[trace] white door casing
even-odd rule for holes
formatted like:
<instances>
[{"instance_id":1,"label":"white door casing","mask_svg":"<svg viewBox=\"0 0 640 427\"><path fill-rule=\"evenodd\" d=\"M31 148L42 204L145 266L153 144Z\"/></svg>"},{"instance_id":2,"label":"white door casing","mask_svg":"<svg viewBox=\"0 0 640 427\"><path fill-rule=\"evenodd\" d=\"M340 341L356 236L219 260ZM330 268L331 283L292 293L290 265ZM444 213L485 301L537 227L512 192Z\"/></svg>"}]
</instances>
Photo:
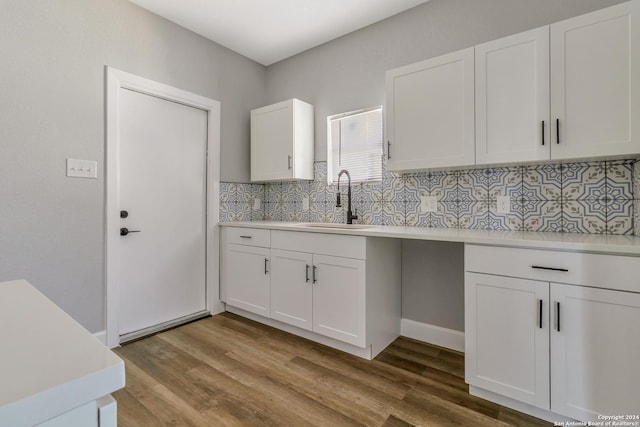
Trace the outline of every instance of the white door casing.
<instances>
[{"instance_id":1,"label":"white door casing","mask_svg":"<svg viewBox=\"0 0 640 427\"><path fill-rule=\"evenodd\" d=\"M146 95L158 101L163 100L178 104L183 108L190 107L201 110L206 114L206 230L206 296L205 309L215 313L223 311L223 305L218 299L219 290L219 234L218 229L219 203L220 103L208 98L108 67L106 73L106 177L105 238L106 248L106 324L107 346L112 347L119 345L120 337L119 317L120 307L120 285L122 244L125 240L120 236L119 231L123 224L120 215L120 202L122 195L120 191L120 170L119 159L121 154L120 121L123 94L130 95L134 92L141 96ZM131 230L136 229L135 215L131 216ZM136 236L131 234L124 239Z\"/></svg>"}]
</instances>

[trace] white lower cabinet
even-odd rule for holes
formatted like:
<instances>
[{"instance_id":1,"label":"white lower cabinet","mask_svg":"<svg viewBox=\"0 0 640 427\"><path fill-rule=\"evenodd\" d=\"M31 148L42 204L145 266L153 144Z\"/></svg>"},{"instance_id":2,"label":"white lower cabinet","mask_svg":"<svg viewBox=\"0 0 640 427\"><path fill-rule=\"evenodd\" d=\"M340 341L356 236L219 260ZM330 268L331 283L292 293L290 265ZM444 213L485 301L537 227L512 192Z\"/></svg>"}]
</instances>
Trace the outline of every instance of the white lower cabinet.
<instances>
[{"instance_id":1,"label":"white lower cabinet","mask_svg":"<svg viewBox=\"0 0 640 427\"><path fill-rule=\"evenodd\" d=\"M313 331L323 335L361 347L365 347L365 261L361 260L314 254L314 270L315 268L313 295Z\"/></svg>"},{"instance_id":2,"label":"white lower cabinet","mask_svg":"<svg viewBox=\"0 0 640 427\"><path fill-rule=\"evenodd\" d=\"M465 376L468 383L543 409L549 410L549 364L548 283L537 281L474 273L465 273Z\"/></svg>"},{"instance_id":3,"label":"white lower cabinet","mask_svg":"<svg viewBox=\"0 0 640 427\"><path fill-rule=\"evenodd\" d=\"M222 265L221 298L227 305L228 310L241 315L258 314L254 319L305 337L369 359L374 357L400 334L401 303L401 261L400 240L316 233L272 230L269 238L254 230L226 227L222 231ZM269 244L271 249L233 243L244 236L246 241L262 245Z\"/></svg>"},{"instance_id":4,"label":"white lower cabinet","mask_svg":"<svg viewBox=\"0 0 640 427\"><path fill-rule=\"evenodd\" d=\"M556 306L552 309L551 352L551 411L581 420L597 420L597 415L640 415L640 342L638 329L640 325L640 294L551 283L551 302Z\"/></svg>"},{"instance_id":5,"label":"white lower cabinet","mask_svg":"<svg viewBox=\"0 0 640 427\"><path fill-rule=\"evenodd\" d=\"M271 318L307 330L312 330L313 326L312 320L313 300L313 258L312 254L300 252L271 249L272 260L271 289Z\"/></svg>"},{"instance_id":6,"label":"white lower cabinet","mask_svg":"<svg viewBox=\"0 0 640 427\"><path fill-rule=\"evenodd\" d=\"M637 361L640 353L640 342L637 338L637 329L640 324L640 259L632 257L470 245L465 245L465 379L470 385L550 412L583 421L598 421L598 415L640 415L640 365ZM511 277L517 271L522 277ZM517 408L526 412L528 407Z\"/></svg>"},{"instance_id":7,"label":"white lower cabinet","mask_svg":"<svg viewBox=\"0 0 640 427\"><path fill-rule=\"evenodd\" d=\"M233 285L227 287L226 302L232 305L257 314L269 316L270 312L270 289L269 264L270 250L266 248L234 244L227 244L225 255L226 282Z\"/></svg>"}]
</instances>

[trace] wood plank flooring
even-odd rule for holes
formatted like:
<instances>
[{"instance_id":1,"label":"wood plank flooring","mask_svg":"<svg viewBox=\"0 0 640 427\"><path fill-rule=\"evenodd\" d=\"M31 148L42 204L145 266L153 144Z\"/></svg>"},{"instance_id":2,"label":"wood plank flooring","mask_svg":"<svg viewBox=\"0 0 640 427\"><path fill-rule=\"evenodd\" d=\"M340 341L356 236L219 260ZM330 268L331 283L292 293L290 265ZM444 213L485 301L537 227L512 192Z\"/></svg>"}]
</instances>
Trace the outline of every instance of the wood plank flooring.
<instances>
[{"instance_id":1,"label":"wood plank flooring","mask_svg":"<svg viewBox=\"0 0 640 427\"><path fill-rule=\"evenodd\" d=\"M200 426L382 426L386 427L429 426L546 426L550 424L468 394L468 387L464 382L463 354L401 337L370 362L274 329L229 313L225 313L179 327L126 345L115 352L126 361L127 388L113 394L118 403L118 423L119 427Z\"/></svg>"}]
</instances>

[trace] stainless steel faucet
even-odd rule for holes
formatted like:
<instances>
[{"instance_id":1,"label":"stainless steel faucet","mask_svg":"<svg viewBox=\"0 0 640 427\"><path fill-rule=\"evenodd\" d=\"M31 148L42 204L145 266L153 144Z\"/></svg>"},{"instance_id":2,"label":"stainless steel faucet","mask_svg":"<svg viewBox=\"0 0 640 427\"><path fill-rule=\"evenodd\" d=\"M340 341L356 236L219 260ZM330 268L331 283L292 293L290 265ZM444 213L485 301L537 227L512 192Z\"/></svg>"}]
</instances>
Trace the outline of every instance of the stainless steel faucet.
<instances>
[{"instance_id":1,"label":"stainless steel faucet","mask_svg":"<svg viewBox=\"0 0 640 427\"><path fill-rule=\"evenodd\" d=\"M349 172L345 168L339 172L338 176L337 189L336 207L341 207L340 179L343 174L346 174L348 178L348 189L347 196L348 200L347 213L347 224L353 224L353 219L357 220L358 218L357 213L357 209L354 216L351 209L352 206L351 201L352 201L351 194L351 180Z\"/></svg>"}]
</instances>

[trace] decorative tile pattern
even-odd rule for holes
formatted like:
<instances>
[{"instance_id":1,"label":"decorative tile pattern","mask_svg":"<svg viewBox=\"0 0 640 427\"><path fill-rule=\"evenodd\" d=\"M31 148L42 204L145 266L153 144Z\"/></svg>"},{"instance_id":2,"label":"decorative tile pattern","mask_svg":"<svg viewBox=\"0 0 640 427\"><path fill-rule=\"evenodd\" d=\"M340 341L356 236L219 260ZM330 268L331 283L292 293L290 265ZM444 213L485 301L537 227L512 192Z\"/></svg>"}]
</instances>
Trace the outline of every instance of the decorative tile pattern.
<instances>
[{"instance_id":1,"label":"decorative tile pattern","mask_svg":"<svg viewBox=\"0 0 640 427\"><path fill-rule=\"evenodd\" d=\"M400 174L384 170L382 182L355 184L352 188L352 205L359 217L356 222L364 224L504 230L586 233L630 234L640 235L640 160L628 160L518 166L465 170ZM335 208L336 185L328 186L326 182L326 162L315 162L314 167L315 181L277 182L259 184L220 183L220 220L227 221L270 220L280 221L346 222L346 185L341 187L343 208ZM437 212L420 212L421 198L434 195L439 203ZM498 214L496 199L500 195L508 195L511 199L511 214ZM302 201L305 196L309 198L309 209L302 211ZM253 209L254 198L262 199L261 209Z\"/></svg>"}]
</instances>

